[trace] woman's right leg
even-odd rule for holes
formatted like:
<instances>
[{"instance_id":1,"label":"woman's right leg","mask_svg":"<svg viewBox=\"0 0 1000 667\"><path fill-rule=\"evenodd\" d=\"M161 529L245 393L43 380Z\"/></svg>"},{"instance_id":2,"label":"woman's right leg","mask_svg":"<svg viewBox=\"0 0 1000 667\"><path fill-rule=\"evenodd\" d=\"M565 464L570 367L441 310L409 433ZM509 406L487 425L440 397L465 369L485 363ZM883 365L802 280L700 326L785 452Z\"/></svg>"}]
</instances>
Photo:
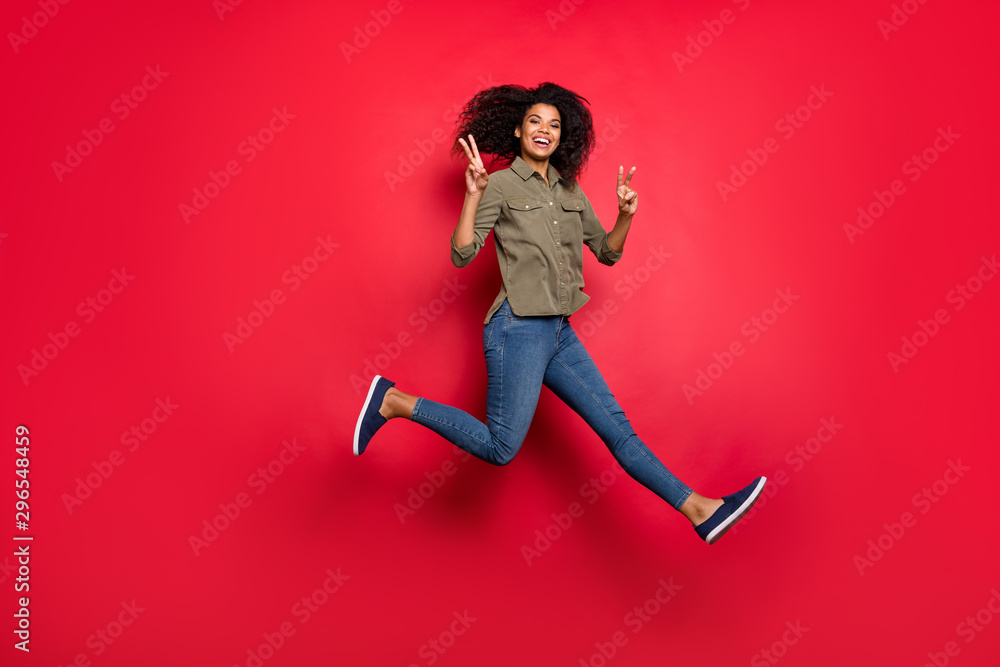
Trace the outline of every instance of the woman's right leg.
<instances>
[{"instance_id":1,"label":"woman's right leg","mask_svg":"<svg viewBox=\"0 0 1000 667\"><path fill-rule=\"evenodd\" d=\"M497 465L505 465L513 459L524 441L537 404L546 368L554 350L554 326L546 327L541 318L519 318L513 315L505 302L484 327L483 342L488 377L487 396L487 420L485 424L463 410L421 397L394 396L386 399L393 405L404 407L392 410L405 417L405 408L411 406L409 418L439 434L453 444L485 461ZM544 336L545 329L553 329L553 335Z\"/></svg>"}]
</instances>

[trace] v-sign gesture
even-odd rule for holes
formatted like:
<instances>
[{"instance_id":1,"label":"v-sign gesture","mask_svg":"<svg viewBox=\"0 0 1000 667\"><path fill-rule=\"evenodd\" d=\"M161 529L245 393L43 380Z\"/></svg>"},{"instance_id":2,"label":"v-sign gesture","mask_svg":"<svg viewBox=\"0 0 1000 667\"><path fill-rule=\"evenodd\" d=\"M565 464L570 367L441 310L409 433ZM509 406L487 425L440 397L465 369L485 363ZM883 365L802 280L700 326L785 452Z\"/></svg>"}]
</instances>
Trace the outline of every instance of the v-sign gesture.
<instances>
[{"instance_id":1,"label":"v-sign gesture","mask_svg":"<svg viewBox=\"0 0 1000 667\"><path fill-rule=\"evenodd\" d=\"M472 135L468 134L469 142L467 144L463 138L458 139L469 161L468 167L465 173L468 195L481 196L487 187L489 175L484 167L475 141Z\"/></svg>"},{"instance_id":2,"label":"v-sign gesture","mask_svg":"<svg viewBox=\"0 0 1000 667\"><path fill-rule=\"evenodd\" d=\"M617 194L620 214L631 216L635 214L637 207L637 193L630 188L630 181L637 167L632 167L627 176L624 176L624 169L621 165L619 169L617 183Z\"/></svg>"}]
</instances>

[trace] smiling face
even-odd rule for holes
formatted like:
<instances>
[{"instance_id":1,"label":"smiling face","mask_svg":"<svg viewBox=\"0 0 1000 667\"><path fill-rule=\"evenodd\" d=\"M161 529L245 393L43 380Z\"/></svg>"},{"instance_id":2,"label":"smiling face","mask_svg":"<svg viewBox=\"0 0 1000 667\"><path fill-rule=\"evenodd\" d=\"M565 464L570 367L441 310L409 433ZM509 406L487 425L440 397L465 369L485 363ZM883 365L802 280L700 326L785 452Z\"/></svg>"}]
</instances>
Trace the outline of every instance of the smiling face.
<instances>
[{"instance_id":1,"label":"smiling face","mask_svg":"<svg viewBox=\"0 0 1000 667\"><path fill-rule=\"evenodd\" d=\"M559 144L561 132L561 118L558 110L553 106L545 104L536 104L527 110L520 126L515 129L515 135L520 138L522 158L526 159L530 158L538 162L543 162L547 161Z\"/></svg>"}]
</instances>

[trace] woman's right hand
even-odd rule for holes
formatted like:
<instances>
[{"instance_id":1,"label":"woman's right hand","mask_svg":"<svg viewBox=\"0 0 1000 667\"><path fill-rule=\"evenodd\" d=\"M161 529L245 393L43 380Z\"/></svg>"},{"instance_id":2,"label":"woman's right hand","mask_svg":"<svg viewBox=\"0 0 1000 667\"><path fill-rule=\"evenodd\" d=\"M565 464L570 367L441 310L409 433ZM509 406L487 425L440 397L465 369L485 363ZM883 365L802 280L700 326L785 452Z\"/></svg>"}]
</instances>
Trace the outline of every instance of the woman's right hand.
<instances>
[{"instance_id":1,"label":"woman's right hand","mask_svg":"<svg viewBox=\"0 0 1000 667\"><path fill-rule=\"evenodd\" d=\"M489 175L486 170L480 157L479 151L473 136L469 134L469 144L463 138L458 139L469 161L469 164L465 173L465 177L467 188L467 194L474 196L481 197L487 186Z\"/></svg>"}]
</instances>

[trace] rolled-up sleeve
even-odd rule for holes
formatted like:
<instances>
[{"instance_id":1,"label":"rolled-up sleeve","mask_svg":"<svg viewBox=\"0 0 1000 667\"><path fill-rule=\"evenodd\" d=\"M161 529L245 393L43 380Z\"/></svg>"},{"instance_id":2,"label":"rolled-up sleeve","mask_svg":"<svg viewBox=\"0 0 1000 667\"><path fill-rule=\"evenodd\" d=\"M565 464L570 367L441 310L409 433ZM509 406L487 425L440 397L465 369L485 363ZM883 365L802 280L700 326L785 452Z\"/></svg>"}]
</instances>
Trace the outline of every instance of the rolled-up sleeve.
<instances>
[{"instance_id":1,"label":"rolled-up sleeve","mask_svg":"<svg viewBox=\"0 0 1000 667\"><path fill-rule=\"evenodd\" d=\"M454 265L461 268L469 264L482 248L490 231L494 226L499 215L501 206L503 200L500 185L500 178L490 178L478 206L474 224L472 244L462 247L456 246L453 233L451 237L451 258Z\"/></svg>"},{"instance_id":2,"label":"rolled-up sleeve","mask_svg":"<svg viewBox=\"0 0 1000 667\"><path fill-rule=\"evenodd\" d=\"M588 198L583 193L584 207L581 218L583 231L583 240L590 248L600 263L610 266L618 262L622 256L622 252L613 251L608 244L607 238L608 234L599 220Z\"/></svg>"}]
</instances>

